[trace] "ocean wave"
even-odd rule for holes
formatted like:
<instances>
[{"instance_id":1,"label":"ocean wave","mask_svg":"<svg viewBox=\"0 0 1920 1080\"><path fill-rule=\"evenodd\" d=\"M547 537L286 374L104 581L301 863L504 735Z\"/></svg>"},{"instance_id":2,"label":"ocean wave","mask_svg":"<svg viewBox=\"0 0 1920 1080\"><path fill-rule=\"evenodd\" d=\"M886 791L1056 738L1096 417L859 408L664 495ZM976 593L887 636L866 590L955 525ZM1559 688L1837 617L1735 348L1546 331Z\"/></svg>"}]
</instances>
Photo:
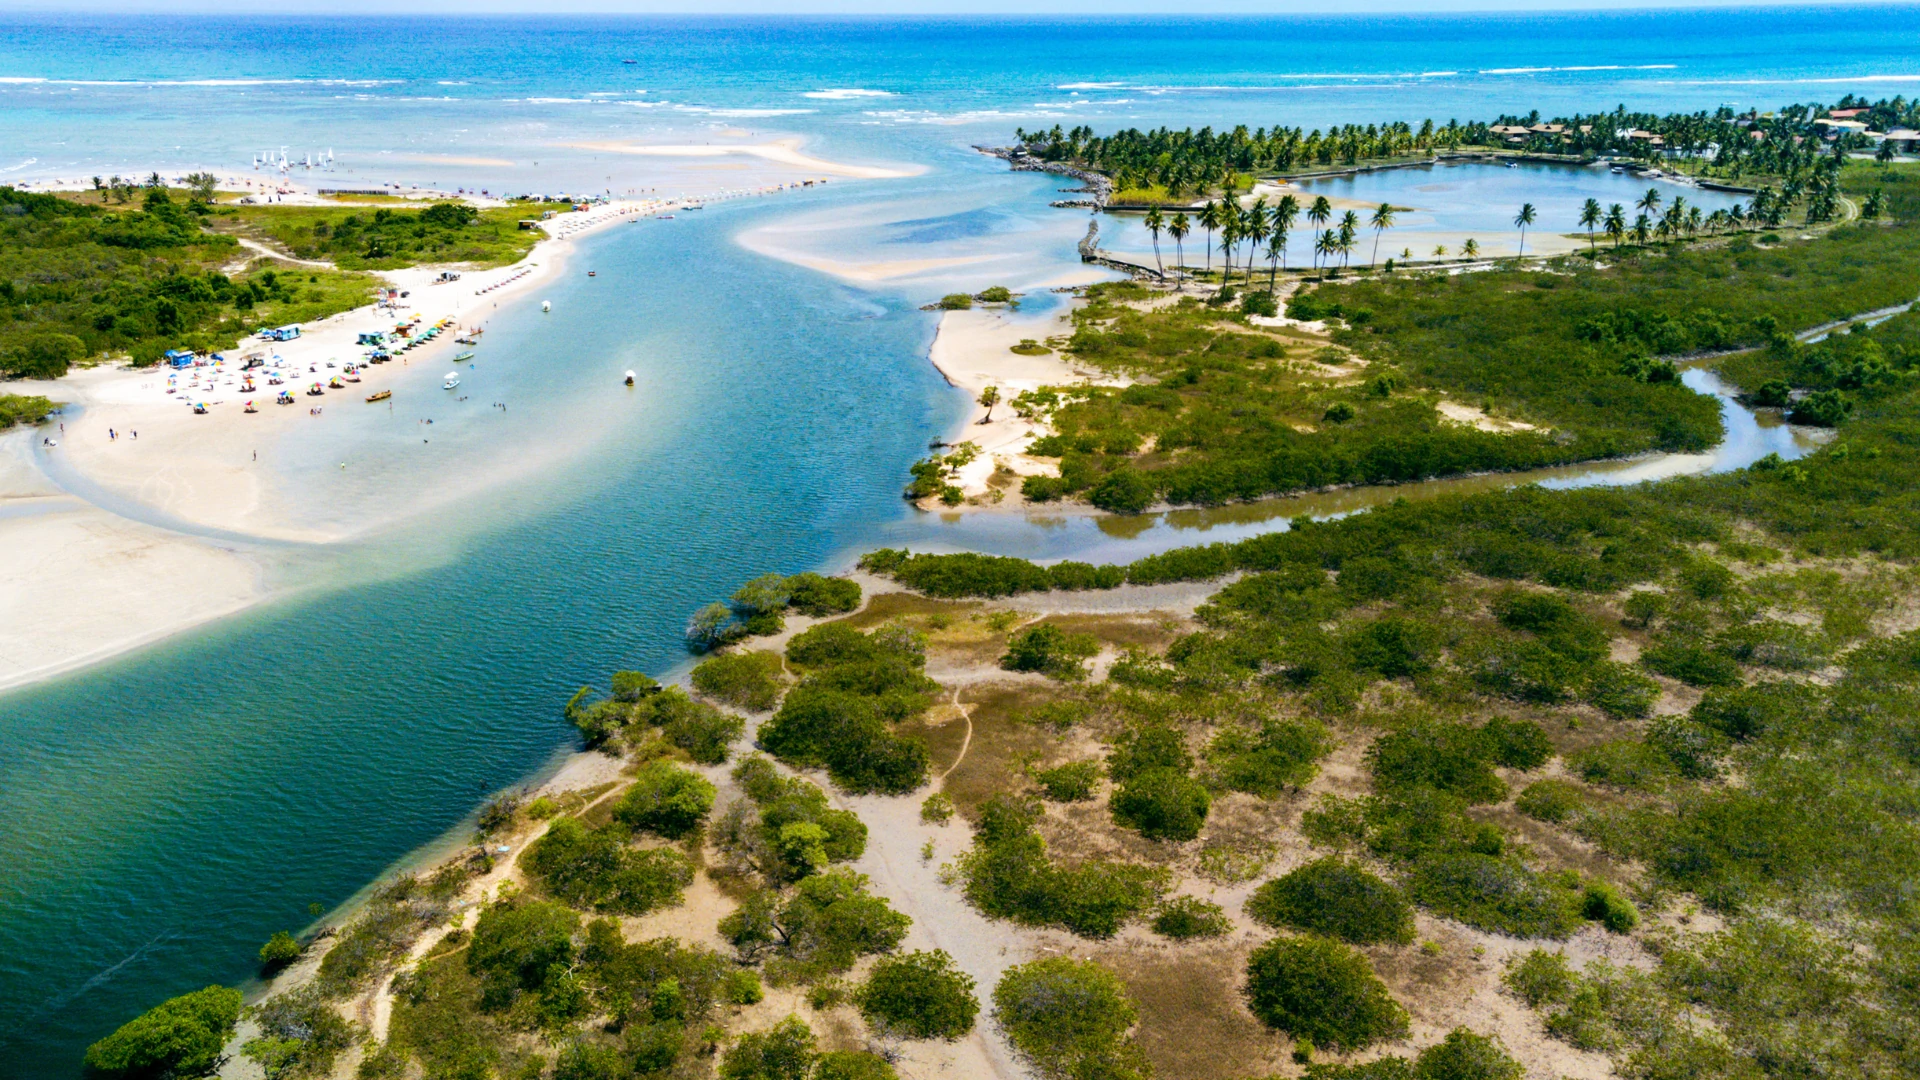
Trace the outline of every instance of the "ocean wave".
<instances>
[{"instance_id":1,"label":"ocean wave","mask_svg":"<svg viewBox=\"0 0 1920 1080\"><path fill-rule=\"evenodd\" d=\"M737 108L676 105L675 110L692 114L736 118L753 118L813 114L816 110L810 109L758 108Z\"/></svg>"},{"instance_id":2,"label":"ocean wave","mask_svg":"<svg viewBox=\"0 0 1920 1080\"><path fill-rule=\"evenodd\" d=\"M1480 69L1478 73L1488 75L1534 74L1540 73L1663 70L1676 69L1676 64L1644 64L1642 65L1586 65L1525 67L1490 69Z\"/></svg>"},{"instance_id":3,"label":"ocean wave","mask_svg":"<svg viewBox=\"0 0 1920 1080\"><path fill-rule=\"evenodd\" d=\"M41 77L0 77L0 83L15 84L41 84L73 86L199 87L216 88L270 86L370 87L399 84L402 80L374 79L221 79L216 78L171 80L57 79Z\"/></svg>"},{"instance_id":4,"label":"ocean wave","mask_svg":"<svg viewBox=\"0 0 1920 1080\"><path fill-rule=\"evenodd\" d=\"M881 90L856 88L834 88L829 89L803 92L801 96L812 99L825 100L849 100L865 98L880 98L896 96L893 92Z\"/></svg>"},{"instance_id":5,"label":"ocean wave","mask_svg":"<svg viewBox=\"0 0 1920 1080\"><path fill-rule=\"evenodd\" d=\"M1121 81L1112 81L1110 82L1080 82L1060 84L1054 88L1062 90L1098 90L1127 88L1128 84Z\"/></svg>"},{"instance_id":6,"label":"ocean wave","mask_svg":"<svg viewBox=\"0 0 1920 1080\"><path fill-rule=\"evenodd\" d=\"M41 77L28 77L8 76L6 77L0 77L0 84L25 84L44 83L49 80Z\"/></svg>"},{"instance_id":7,"label":"ocean wave","mask_svg":"<svg viewBox=\"0 0 1920 1080\"><path fill-rule=\"evenodd\" d=\"M16 172L38 163L39 159L37 157L27 159L19 164L5 168L0 168L0 174Z\"/></svg>"},{"instance_id":8,"label":"ocean wave","mask_svg":"<svg viewBox=\"0 0 1920 1080\"><path fill-rule=\"evenodd\" d=\"M1707 86L1724 85L1823 85L1866 83L1901 83L1920 82L1920 74L1883 74L1843 77L1812 77L1779 79L1659 80L1657 85Z\"/></svg>"}]
</instances>

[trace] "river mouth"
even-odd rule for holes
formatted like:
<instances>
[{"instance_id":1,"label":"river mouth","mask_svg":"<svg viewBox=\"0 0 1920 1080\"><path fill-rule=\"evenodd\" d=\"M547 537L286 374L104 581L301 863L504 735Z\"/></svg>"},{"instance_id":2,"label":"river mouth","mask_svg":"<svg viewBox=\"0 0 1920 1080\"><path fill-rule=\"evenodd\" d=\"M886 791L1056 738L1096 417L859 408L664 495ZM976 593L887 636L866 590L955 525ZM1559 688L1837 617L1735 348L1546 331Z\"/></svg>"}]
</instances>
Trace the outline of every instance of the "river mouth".
<instances>
[{"instance_id":1,"label":"river mouth","mask_svg":"<svg viewBox=\"0 0 1920 1080\"><path fill-rule=\"evenodd\" d=\"M972 551L1045 560L1071 559L1099 563L1120 563L1194 544L1236 541L1267 533L1286 531L1295 518L1325 520L1360 512L1400 499L1415 500L1506 489L1531 484L1551 489L1630 485L1689 475L1705 475L1743 469L1771 454L1789 462L1816 451L1833 436L1830 430L1787 424L1778 410L1753 410L1736 399L1738 391L1705 366L1708 360L1682 366L1682 382L1695 392L1712 395L1720 402L1725 438L1713 448L1702 453L1658 453L1513 472L1447 477L1402 484L1353 487L1213 507L1172 509L1135 515L1110 515L1085 506L1061 509L1028 507L1006 512L928 513L888 531L888 543L918 551Z\"/></svg>"}]
</instances>

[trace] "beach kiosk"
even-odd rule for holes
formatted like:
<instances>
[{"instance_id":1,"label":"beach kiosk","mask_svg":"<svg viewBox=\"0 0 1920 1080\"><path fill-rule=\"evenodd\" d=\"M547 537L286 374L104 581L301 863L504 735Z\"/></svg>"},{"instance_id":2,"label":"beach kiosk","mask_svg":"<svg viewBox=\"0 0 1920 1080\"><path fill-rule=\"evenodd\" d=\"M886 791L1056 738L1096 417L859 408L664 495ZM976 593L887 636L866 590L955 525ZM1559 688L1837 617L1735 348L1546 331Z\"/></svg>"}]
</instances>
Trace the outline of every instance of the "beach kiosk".
<instances>
[{"instance_id":1,"label":"beach kiosk","mask_svg":"<svg viewBox=\"0 0 1920 1080\"><path fill-rule=\"evenodd\" d=\"M162 360L169 366L177 369L192 366L197 356L192 350L182 349L175 349L166 351Z\"/></svg>"},{"instance_id":2,"label":"beach kiosk","mask_svg":"<svg viewBox=\"0 0 1920 1080\"><path fill-rule=\"evenodd\" d=\"M260 336L268 340L285 342L301 337L301 328L296 324L290 324L280 327L267 329L260 332Z\"/></svg>"}]
</instances>

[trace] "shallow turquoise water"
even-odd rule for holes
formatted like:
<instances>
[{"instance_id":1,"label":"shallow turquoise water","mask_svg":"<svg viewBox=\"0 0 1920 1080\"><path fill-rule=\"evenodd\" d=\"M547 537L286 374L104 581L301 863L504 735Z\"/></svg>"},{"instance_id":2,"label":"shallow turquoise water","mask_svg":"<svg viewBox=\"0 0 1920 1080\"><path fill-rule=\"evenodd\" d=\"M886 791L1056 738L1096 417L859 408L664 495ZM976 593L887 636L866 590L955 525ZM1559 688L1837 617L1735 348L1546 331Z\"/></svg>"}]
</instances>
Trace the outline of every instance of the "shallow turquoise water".
<instances>
[{"instance_id":1,"label":"shallow turquoise water","mask_svg":"<svg viewBox=\"0 0 1920 1080\"><path fill-rule=\"evenodd\" d=\"M823 157L926 163L928 175L724 206L594 237L552 292L556 314L505 311L491 328L462 403L433 404L433 441L414 446L421 416L372 410L307 430L280 465L335 506L461 493L376 538L324 554L283 551L292 597L76 675L0 699L0 1076L72 1076L83 1045L167 994L248 977L252 950L272 931L304 924L308 902L330 907L574 744L558 710L570 690L617 667L673 668L686 613L758 572L832 565L877 542L1103 558L1274 527L1271 522L1154 520L1139 534L1071 516L1041 526L1011 516L950 523L909 513L897 499L906 466L965 409L923 359L933 324L916 306L952 286L1042 281L1069 268L1081 218L1044 209L1053 181L1007 174L966 147L1042 124L1326 123L1615 104L1694 108L1892 91L1913 75L1914 8L1512 18L1115 22L559 20L354 21L18 19L0 37L0 80L0 104L0 178L125 170L134 162L244 166L251 152L293 141L335 148L346 180L373 177L515 188L590 185L608 166L562 144L599 137L713 137L718 126L807 135ZM736 233L807 219L825 223L811 243L875 261L981 253L989 270L937 272L903 285L859 289L739 248ZM830 88L884 89L892 97L806 97ZM459 155L502 156L510 168L450 164ZM637 394L616 388L625 368L642 374Z\"/></svg>"}]
</instances>

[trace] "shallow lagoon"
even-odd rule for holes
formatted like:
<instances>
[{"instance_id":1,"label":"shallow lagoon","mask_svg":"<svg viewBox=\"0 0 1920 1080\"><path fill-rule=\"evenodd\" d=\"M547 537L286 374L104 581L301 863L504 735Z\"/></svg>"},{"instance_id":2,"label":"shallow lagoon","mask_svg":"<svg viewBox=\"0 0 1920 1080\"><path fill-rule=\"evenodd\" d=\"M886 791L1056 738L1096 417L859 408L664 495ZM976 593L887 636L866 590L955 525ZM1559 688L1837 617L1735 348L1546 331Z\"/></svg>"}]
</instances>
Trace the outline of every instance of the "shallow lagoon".
<instances>
[{"instance_id":1,"label":"shallow lagoon","mask_svg":"<svg viewBox=\"0 0 1920 1080\"><path fill-rule=\"evenodd\" d=\"M1599 166L1575 166L1529 163L1506 165L1465 163L1405 167L1296 182L1280 193L1292 192L1303 205L1324 194L1339 212L1352 208L1364 224L1350 262L1364 264L1373 251L1374 231L1365 225L1373 209L1385 201L1396 208L1395 222L1380 238L1380 258L1398 258L1408 249L1415 260L1431 259L1434 246L1444 244L1453 256L1467 237L1475 238L1483 255L1515 254L1520 236L1512 221L1524 202L1534 204L1538 219L1528 234L1528 252L1585 246L1585 240L1567 243L1565 236L1585 233L1578 222L1585 199L1593 198L1605 209L1619 203L1630 224L1637 212L1633 206L1650 188L1661 193L1663 208L1679 196L1706 214L1746 201L1743 196L1701 188L1671 179L1652 179ZM1101 216L1103 247L1151 260L1152 243L1139 214ZM1312 226L1301 217L1289 242L1289 265L1300 266L1312 259ZM1197 229L1185 242L1187 265L1205 265L1205 234ZM1162 257L1171 264L1175 248L1164 234L1160 242ZM1243 262L1248 252L1242 244L1237 257Z\"/></svg>"}]
</instances>

